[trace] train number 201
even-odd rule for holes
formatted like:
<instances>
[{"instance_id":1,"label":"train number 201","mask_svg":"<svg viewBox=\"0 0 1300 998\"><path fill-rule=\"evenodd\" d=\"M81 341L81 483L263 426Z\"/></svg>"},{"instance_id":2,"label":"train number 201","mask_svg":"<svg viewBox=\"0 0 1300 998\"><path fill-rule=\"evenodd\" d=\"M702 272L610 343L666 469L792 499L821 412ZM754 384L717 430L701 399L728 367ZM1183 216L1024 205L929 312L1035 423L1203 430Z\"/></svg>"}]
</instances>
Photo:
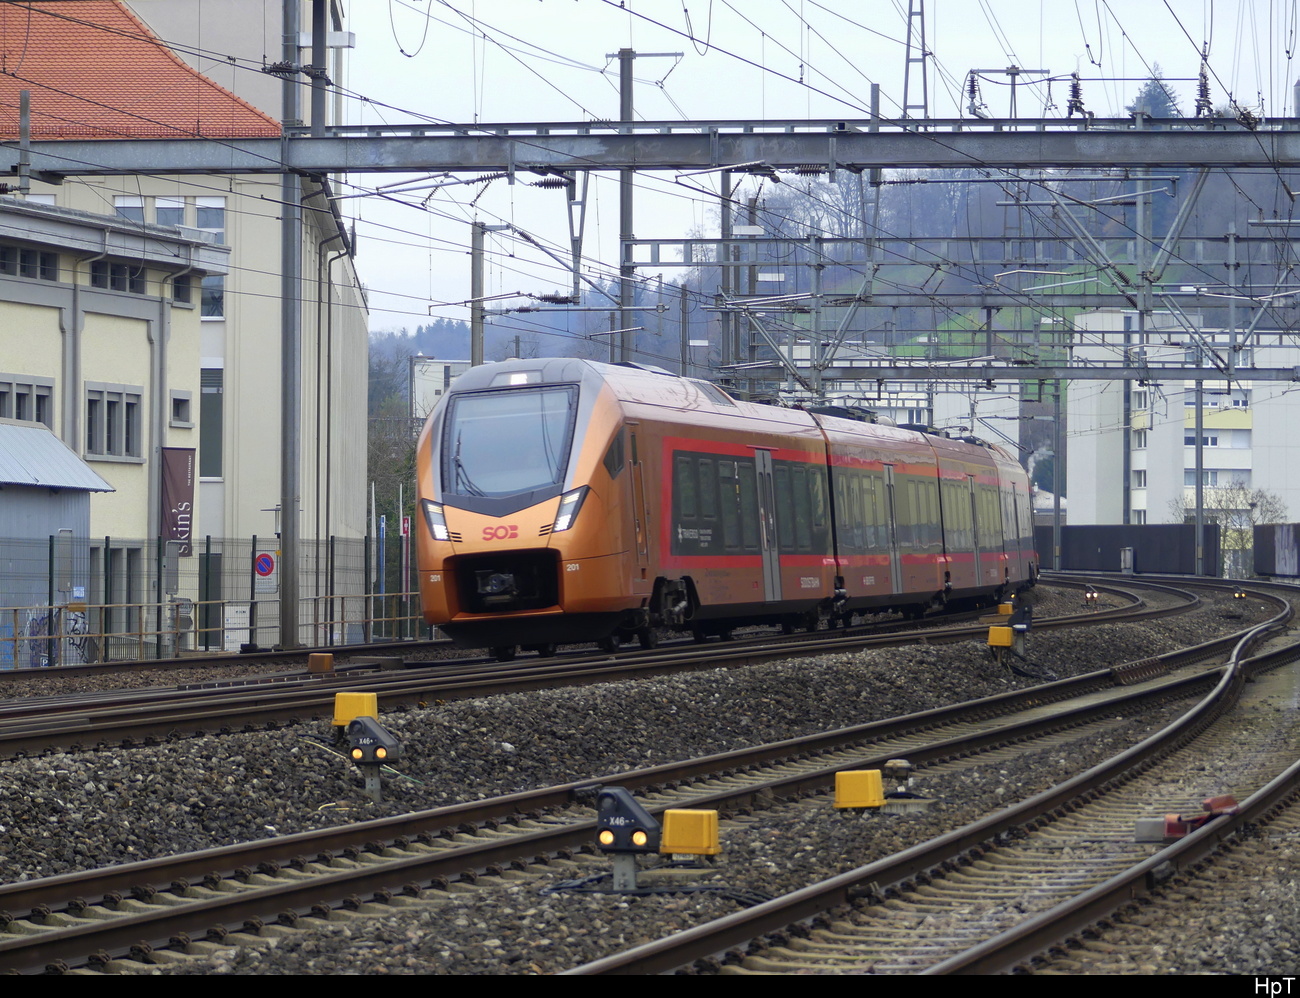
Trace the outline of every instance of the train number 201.
<instances>
[{"instance_id":1,"label":"train number 201","mask_svg":"<svg viewBox=\"0 0 1300 998\"><path fill-rule=\"evenodd\" d=\"M482 536L484 541L510 539L518 537L518 529L517 525L501 525L499 526L489 526L483 528Z\"/></svg>"}]
</instances>

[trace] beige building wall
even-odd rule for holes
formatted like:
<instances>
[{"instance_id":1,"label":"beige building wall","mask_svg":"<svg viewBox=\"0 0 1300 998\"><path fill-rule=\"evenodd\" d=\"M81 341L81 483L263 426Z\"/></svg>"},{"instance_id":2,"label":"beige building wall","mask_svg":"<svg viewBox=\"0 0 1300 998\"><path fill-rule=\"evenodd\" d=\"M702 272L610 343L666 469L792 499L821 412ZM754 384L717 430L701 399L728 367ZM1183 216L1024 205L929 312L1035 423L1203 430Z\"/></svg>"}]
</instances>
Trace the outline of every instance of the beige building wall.
<instances>
[{"instance_id":1,"label":"beige building wall","mask_svg":"<svg viewBox=\"0 0 1300 998\"><path fill-rule=\"evenodd\" d=\"M159 447L197 448L200 326L197 285L205 272L221 272L227 253L198 232L137 227L99 213L76 214L12 199L0 203L0 246L58 259L54 272L37 275L12 266L0 273L0 374L44 380L52 394L44 421L29 411L27 418L44 423L116 491L91 496L90 536L141 540L154 536L160 525L158 487ZM98 286L91 273L95 265L122 266L142 278L132 289ZM173 301L173 279L187 272L194 279L192 302ZM88 252L88 247L113 247L110 254ZM110 421L117 436L111 441L105 434ZM115 405L112 421L106 408Z\"/></svg>"},{"instance_id":2,"label":"beige building wall","mask_svg":"<svg viewBox=\"0 0 1300 998\"><path fill-rule=\"evenodd\" d=\"M231 251L221 316L201 315L196 302L184 343L186 370L179 374L197 409L202 393L199 384L201 369L222 371L223 427L221 474L200 479L196 536L243 538L273 535L280 498L281 297L279 180L259 177L199 178L130 178L71 180L57 188L36 186L37 192L54 196L60 206L109 215L125 207L138 210L147 224L159 221L159 209L184 205L186 227L199 226L198 202L224 204L222 238ZM301 359L300 534L304 539L365 535L367 320L364 300L350 256L342 252L335 217L326 210L304 211ZM324 209L324 199L317 194L308 204Z\"/></svg>"}]
</instances>

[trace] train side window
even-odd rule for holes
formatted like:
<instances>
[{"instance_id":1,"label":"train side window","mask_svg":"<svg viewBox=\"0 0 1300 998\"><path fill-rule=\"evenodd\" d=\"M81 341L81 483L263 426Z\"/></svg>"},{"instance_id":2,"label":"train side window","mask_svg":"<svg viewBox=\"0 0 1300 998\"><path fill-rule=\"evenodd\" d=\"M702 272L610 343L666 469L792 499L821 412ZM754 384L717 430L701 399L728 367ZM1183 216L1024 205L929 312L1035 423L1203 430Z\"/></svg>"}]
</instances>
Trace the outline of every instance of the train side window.
<instances>
[{"instance_id":1,"label":"train side window","mask_svg":"<svg viewBox=\"0 0 1300 998\"><path fill-rule=\"evenodd\" d=\"M868 542L866 537L867 527L867 520L864 509L864 487L866 483L862 476L855 474L848 479L848 501L844 507L844 519L848 526L852 544L856 552L862 552Z\"/></svg>"},{"instance_id":2,"label":"train side window","mask_svg":"<svg viewBox=\"0 0 1300 998\"><path fill-rule=\"evenodd\" d=\"M719 461L719 491L724 550L735 551L740 549L739 512L739 492L736 477L736 464L732 461Z\"/></svg>"},{"instance_id":3,"label":"train side window","mask_svg":"<svg viewBox=\"0 0 1300 998\"><path fill-rule=\"evenodd\" d=\"M913 514L913 525L914 529L913 543L917 549L924 550L927 540L926 534L925 491L923 482L909 482Z\"/></svg>"},{"instance_id":4,"label":"train side window","mask_svg":"<svg viewBox=\"0 0 1300 998\"><path fill-rule=\"evenodd\" d=\"M807 552L811 547L811 523L810 494L807 469L797 465L793 470L793 488L795 512L796 551Z\"/></svg>"},{"instance_id":5,"label":"train side window","mask_svg":"<svg viewBox=\"0 0 1300 998\"><path fill-rule=\"evenodd\" d=\"M827 519L827 500L823 468L818 467L810 469L810 496L812 508L812 525L815 533L824 531Z\"/></svg>"},{"instance_id":6,"label":"train side window","mask_svg":"<svg viewBox=\"0 0 1300 998\"><path fill-rule=\"evenodd\" d=\"M623 433L621 429L615 436L609 447L603 460L604 465L611 479L616 478L624 465L624 452Z\"/></svg>"},{"instance_id":7,"label":"train side window","mask_svg":"<svg viewBox=\"0 0 1300 998\"><path fill-rule=\"evenodd\" d=\"M846 550L857 547L856 534L852 512L853 480L847 472L841 470L834 473L832 488L836 513L839 540Z\"/></svg>"},{"instance_id":8,"label":"train side window","mask_svg":"<svg viewBox=\"0 0 1300 998\"><path fill-rule=\"evenodd\" d=\"M679 514L682 518L694 519L697 514L697 493L691 457L679 456L675 460L675 490L677 495Z\"/></svg>"},{"instance_id":9,"label":"train side window","mask_svg":"<svg viewBox=\"0 0 1300 998\"><path fill-rule=\"evenodd\" d=\"M713 459L698 459L700 516L707 519L714 519L717 515L718 496L717 477Z\"/></svg>"},{"instance_id":10,"label":"train side window","mask_svg":"<svg viewBox=\"0 0 1300 998\"><path fill-rule=\"evenodd\" d=\"M864 526L862 534L864 545L868 551L880 544L884 534L881 524L879 486L876 477L864 474L859 480L862 493L860 511Z\"/></svg>"},{"instance_id":11,"label":"train side window","mask_svg":"<svg viewBox=\"0 0 1300 998\"><path fill-rule=\"evenodd\" d=\"M937 492L937 482L933 480L927 480L921 484L921 491L924 498L925 522L924 526L925 544L928 549L937 550L940 543L940 533Z\"/></svg>"},{"instance_id":12,"label":"train side window","mask_svg":"<svg viewBox=\"0 0 1300 998\"><path fill-rule=\"evenodd\" d=\"M781 551L794 551L794 506L791 486L789 466L783 463L776 463L774 469L774 482L776 495L778 540L778 546Z\"/></svg>"},{"instance_id":13,"label":"train side window","mask_svg":"<svg viewBox=\"0 0 1300 998\"><path fill-rule=\"evenodd\" d=\"M903 484L903 488L895 490L903 499L898 517L899 525L899 547L915 550L917 543L916 525L918 521L918 511L917 484L914 479Z\"/></svg>"},{"instance_id":14,"label":"train side window","mask_svg":"<svg viewBox=\"0 0 1300 998\"><path fill-rule=\"evenodd\" d=\"M756 550L759 546L759 532L756 470L752 462L737 462L740 498L741 528L744 550Z\"/></svg>"}]
</instances>

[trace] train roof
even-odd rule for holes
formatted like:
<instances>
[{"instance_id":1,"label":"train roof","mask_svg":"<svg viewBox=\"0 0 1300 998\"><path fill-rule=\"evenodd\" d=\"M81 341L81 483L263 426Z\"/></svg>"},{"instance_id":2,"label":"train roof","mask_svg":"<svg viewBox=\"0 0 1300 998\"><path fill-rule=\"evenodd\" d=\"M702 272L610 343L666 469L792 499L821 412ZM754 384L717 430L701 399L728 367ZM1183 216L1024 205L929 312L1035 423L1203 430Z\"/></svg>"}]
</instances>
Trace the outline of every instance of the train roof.
<instances>
[{"instance_id":1,"label":"train roof","mask_svg":"<svg viewBox=\"0 0 1300 998\"><path fill-rule=\"evenodd\" d=\"M833 434L887 441L927 442L938 453L970 455L973 446L993 456L996 463L1018 463L1000 446L975 438L953 438L925 427L897 426L863 420L857 412L843 416L820 406L811 411L744 401L730 397L723 388L705 380L679 377L664 370L636 364L610 364L578 358L561 357L511 360L473 367L453 381L453 392L475 391L531 384L578 384L596 388L603 384L609 388L620 402L758 419L811 430L816 425Z\"/></svg>"}]
</instances>

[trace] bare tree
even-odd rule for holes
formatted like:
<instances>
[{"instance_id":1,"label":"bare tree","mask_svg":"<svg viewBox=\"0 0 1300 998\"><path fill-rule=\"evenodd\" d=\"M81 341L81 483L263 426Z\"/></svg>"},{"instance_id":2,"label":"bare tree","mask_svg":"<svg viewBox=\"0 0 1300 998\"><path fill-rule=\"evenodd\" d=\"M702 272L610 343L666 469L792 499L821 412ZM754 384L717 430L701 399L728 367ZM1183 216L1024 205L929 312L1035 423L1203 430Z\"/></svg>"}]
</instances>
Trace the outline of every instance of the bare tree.
<instances>
[{"instance_id":1,"label":"bare tree","mask_svg":"<svg viewBox=\"0 0 1300 998\"><path fill-rule=\"evenodd\" d=\"M1226 486L1205 488L1203 495L1203 514L1205 522L1220 525L1220 546L1223 558L1224 577L1240 577L1253 573L1253 528L1257 525L1287 522L1289 517L1287 503L1277 494L1258 488L1253 489L1237 479ZM1195 523L1195 505L1172 500L1169 509L1174 522Z\"/></svg>"}]
</instances>

